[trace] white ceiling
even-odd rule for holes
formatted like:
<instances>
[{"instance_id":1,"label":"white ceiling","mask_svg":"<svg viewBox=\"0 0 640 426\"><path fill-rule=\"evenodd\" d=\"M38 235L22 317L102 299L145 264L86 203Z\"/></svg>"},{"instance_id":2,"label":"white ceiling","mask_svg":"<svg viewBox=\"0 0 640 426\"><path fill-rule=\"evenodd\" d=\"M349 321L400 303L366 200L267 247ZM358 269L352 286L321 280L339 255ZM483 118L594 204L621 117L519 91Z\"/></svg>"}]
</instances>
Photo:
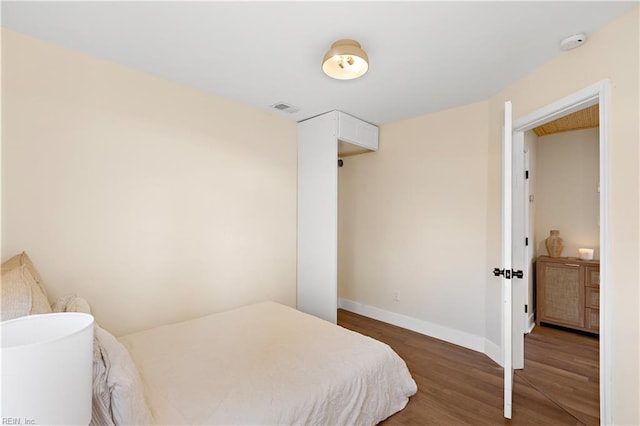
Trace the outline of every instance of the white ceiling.
<instances>
[{"instance_id":1,"label":"white ceiling","mask_svg":"<svg viewBox=\"0 0 640 426\"><path fill-rule=\"evenodd\" d=\"M638 4L638 2L324 2L13 2L2 1L2 26L79 51L125 65L298 121L334 109L339 109L375 124L391 122L486 99L557 55L570 54L559 50L559 40L579 32L590 34ZM334 40L350 37L359 41L370 58L370 71L359 80L345 81L332 80L321 72L321 59ZM277 102L290 103L300 108L299 113L289 114L269 108Z\"/></svg>"}]
</instances>

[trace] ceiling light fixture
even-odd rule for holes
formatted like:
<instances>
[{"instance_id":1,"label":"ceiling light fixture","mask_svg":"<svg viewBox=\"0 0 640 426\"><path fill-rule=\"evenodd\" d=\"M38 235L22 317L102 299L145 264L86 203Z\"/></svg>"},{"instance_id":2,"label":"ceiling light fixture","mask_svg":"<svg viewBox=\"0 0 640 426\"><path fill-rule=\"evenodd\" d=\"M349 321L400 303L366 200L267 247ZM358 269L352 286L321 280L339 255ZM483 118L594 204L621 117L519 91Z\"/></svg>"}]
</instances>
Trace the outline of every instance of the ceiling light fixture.
<instances>
[{"instance_id":1,"label":"ceiling light fixture","mask_svg":"<svg viewBox=\"0 0 640 426\"><path fill-rule=\"evenodd\" d=\"M322 67L324 73L333 78L343 80L348 80L360 77L366 73L368 69L368 57L357 41L349 39L342 39L333 43L330 50L324 55Z\"/></svg>"}]
</instances>

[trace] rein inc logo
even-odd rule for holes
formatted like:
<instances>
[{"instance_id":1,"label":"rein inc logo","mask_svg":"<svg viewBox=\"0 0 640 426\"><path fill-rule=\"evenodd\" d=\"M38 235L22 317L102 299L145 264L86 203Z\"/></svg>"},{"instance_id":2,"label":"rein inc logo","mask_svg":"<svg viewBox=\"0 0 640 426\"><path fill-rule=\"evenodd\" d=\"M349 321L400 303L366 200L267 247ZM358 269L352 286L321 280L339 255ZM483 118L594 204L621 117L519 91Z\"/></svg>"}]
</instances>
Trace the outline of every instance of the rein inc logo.
<instances>
[{"instance_id":1,"label":"rein inc logo","mask_svg":"<svg viewBox=\"0 0 640 426\"><path fill-rule=\"evenodd\" d=\"M27 418L9 417L2 417L1 424L4 425L35 425L36 423L34 419Z\"/></svg>"}]
</instances>

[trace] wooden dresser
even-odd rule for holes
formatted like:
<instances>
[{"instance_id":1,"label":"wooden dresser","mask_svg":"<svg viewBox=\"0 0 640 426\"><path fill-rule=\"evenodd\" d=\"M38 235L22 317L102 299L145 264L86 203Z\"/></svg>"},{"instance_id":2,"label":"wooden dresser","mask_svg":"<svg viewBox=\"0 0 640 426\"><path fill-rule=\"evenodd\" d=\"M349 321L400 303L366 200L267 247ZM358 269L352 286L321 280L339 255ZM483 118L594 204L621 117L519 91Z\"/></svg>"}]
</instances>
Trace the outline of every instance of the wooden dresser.
<instances>
[{"instance_id":1,"label":"wooden dresser","mask_svg":"<svg viewBox=\"0 0 640 426\"><path fill-rule=\"evenodd\" d=\"M536 324L547 323L599 334L599 260L586 261L575 258L553 258L546 256L539 256L536 262L537 306Z\"/></svg>"}]
</instances>

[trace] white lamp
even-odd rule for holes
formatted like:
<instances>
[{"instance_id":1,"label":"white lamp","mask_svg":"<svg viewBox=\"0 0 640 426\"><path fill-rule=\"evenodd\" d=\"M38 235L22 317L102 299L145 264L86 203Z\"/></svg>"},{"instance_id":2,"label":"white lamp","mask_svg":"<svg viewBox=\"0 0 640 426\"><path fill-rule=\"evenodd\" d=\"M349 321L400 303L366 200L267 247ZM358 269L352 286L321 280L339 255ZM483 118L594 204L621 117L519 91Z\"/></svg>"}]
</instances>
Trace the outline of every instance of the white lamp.
<instances>
[{"instance_id":1,"label":"white lamp","mask_svg":"<svg viewBox=\"0 0 640 426\"><path fill-rule=\"evenodd\" d=\"M1 398L0 417L12 424L26 424L41 425L45 424L86 425L91 421L93 338L93 316L82 313L54 313L49 314L25 316L0 323L1 343Z\"/></svg>"}]
</instances>

